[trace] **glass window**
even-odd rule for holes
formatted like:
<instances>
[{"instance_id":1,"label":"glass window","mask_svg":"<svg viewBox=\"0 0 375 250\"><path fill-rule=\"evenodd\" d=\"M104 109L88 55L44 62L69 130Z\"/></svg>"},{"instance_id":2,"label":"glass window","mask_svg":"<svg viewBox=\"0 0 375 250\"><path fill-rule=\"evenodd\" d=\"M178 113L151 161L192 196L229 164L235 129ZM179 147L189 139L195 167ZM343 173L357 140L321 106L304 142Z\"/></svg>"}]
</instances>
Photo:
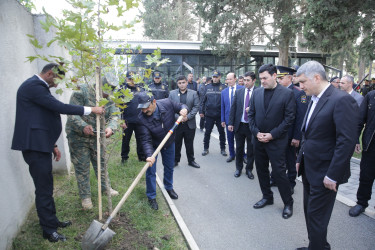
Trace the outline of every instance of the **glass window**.
<instances>
[{"instance_id":1,"label":"glass window","mask_svg":"<svg viewBox=\"0 0 375 250\"><path fill-rule=\"evenodd\" d=\"M309 61L311 61L311 58L300 58L300 64L298 65L301 65Z\"/></svg>"},{"instance_id":2,"label":"glass window","mask_svg":"<svg viewBox=\"0 0 375 250\"><path fill-rule=\"evenodd\" d=\"M266 64L275 64L274 59L274 57L263 57L263 63Z\"/></svg>"},{"instance_id":3,"label":"glass window","mask_svg":"<svg viewBox=\"0 0 375 250\"><path fill-rule=\"evenodd\" d=\"M215 59L213 55L201 55L199 59L200 65L215 65Z\"/></svg>"},{"instance_id":4,"label":"glass window","mask_svg":"<svg viewBox=\"0 0 375 250\"><path fill-rule=\"evenodd\" d=\"M217 61L216 59L216 65L225 66L223 65L227 66L225 65L230 65L232 64L232 60L224 57L216 57Z\"/></svg>"},{"instance_id":5,"label":"glass window","mask_svg":"<svg viewBox=\"0 0 375 250\"><path fill-rule=\"evenodd\" d=\"M197 55L184 55L183 57L183 61L187 63L188 64L193 67L199 64L199 56Z\"/></svg>"},{"instance_id":6,"label":"glass window","mask_svg":"<svg viewBox=\"0 0 375 250\"><path fill-rule=\"evenodd\" d=\"M182 63L182 55L163 55L162 58L165 59L163 58L167 58L172 62L170 62L167 64L174 65L181 65Z\"/></svg>"}]
</instances>

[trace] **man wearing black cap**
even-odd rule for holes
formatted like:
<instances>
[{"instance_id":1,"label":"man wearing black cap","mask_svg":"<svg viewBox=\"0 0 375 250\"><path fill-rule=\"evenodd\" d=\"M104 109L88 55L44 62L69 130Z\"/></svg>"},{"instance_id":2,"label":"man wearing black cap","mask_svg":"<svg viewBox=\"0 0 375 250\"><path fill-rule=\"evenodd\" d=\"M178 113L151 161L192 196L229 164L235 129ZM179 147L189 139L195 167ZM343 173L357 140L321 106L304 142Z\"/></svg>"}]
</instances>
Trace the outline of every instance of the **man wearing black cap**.
<instances>
[{"instance_id":1,"label":"man wearing black cap","mask_svg":"<svg viewBox=\"0 0 375 250\"><path fill-rule=\"evenodd\" d=\"M213 78L213 83L207 85L203 91L202 96L202 101L200 107L200 116L205 118L205 125L204 146L204 150L202 154L204 156L208 154L209 150L210 136L214 125L216 124L219 134L221 153L223 156L227 156L225 149L225 134L224 129L221 125L221 91L227 87L226 85L220 82L221 77L221 73L218 71L214 71L212 78Z\"/></svg>"},{"instance_id":2,"label":"man wearing black cap","mask_svg":"<svg viewBox=\"0 0 375 250\"><path fill-rule=\"evenodd\" d=\"M139 114L139 119L140 135L142 146L150 166L146 173L146 194L149 200L149 203L152 209L156 210L158 209L158 205L156 201L156 163L157 157L153 159L152 155L155 150L175 123L175 114L181 114L186 121L188 111L186 105L175 102L168 98L156 101L154 97L145 92L139 93L139 103L138 108L143 109ZM159 153L161 153L164 167L164 176L163 181L165 188L172 199L178 199L178 196L173 188L173 171L175 159L175 134L172 134Z\"/></svg>"},{"instance_id":3,"label":"man wearing black cap","mask_svg":"<svg viewBox=\"0 0 375 250\"><path fill-rule=\"evenodd\" d=\"M145 161L146 157L145 156L140 142L139 133L139 126L137 126L139 120L138 116L139 112L138 108L138 94L144 90L140 87L135 85L133 77L135 76L135 71L128 71L126 74L126 83L120 87L123 89L129 89L133 95L133 99L130 102L126 103L126 107L123 111L122 118L124 122L122 126L124 130L123 133L121 154L121 158L122 158L121 162L124 163L128 160L129 156L130 148L129 144L134 130L136 141L136 147L137 154L139 161Z\"/></svg>"},{"instance_id":4,"label":"man wearing black cap","mask_svg":"<svg viewBox=\"0 0 375 250\"><path fill-rule=\"evenodd\" d=\"M154 71L153 74L153 80L149 86L153 95L156 100L167 98L168 98L169 94L168 84L162 83L162 77L160 72L156 71Z\"/></svg>"},{"instance_id":5,"label":"man wearing black cap","mask_svg":"<svg viewBox=\"0 0 375 250\"><path fill-rule=\"evenodd\" d=\"M294 192L294 188L296 184L295 180L297 173L295 168L297 155L297 149L299 148L302 137L301 130L302 123L308 106L308 99L304 91L303 91L297 86L293 85L292 80L293 75L296 71L294 69L283 66L277 66L277 77L278 83L287 88L291 89L293 92L296 105L295 119L292 125L288 130L288 142L286 150L286 165L288 173L288 176L292 190L292 195Z\"/></svg>"}]
</instances>

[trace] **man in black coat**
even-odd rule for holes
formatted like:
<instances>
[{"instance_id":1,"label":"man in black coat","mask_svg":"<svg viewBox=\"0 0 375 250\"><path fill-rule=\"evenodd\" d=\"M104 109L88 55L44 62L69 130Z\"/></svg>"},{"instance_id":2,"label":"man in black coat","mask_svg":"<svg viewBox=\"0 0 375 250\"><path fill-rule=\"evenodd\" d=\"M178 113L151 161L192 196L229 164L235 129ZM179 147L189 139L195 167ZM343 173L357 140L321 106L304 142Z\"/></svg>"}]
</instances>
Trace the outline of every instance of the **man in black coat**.
<instances>
[{"instance_id":1,"label":"man in black coat","mask_svg":"<svg viewBox=\"0 0 375 250\"><path fill-rule=\"evenodd\" d=\"M365 96L360 108L360 120L359 120L357 133L360 135L364 126L365 128L362 135L362 145L363 149L362 156L360 164L360 169L359 186L357 192L357 204L349 210L349 216L355 217L361 214L368 206L368 202L371 198L373 184L375 179L375 143L374 139L375 127L375 111L373 107L375 107L375 91L371 91ZM360 144L358 149L357 147L355 152L360 153Z\"/></svg>"},{"instance_id":2,"label":"man in black coat","mask_svg":"<svg viewBox=\"0 0 375 250\"><path fill-rule=\"evenodd\" d=\"M295 118L293 123L291 127L289 127L288 134L288 140L286 150L286 161L287 173L290 183L292 189L292 193L294 193L294 188L297 182L295 181L297 173L295 167L297 154L302 136L301 131L302 122L306 112L308 104L308 99L304 91L303 91L292 83L293 74L297 71L291 68L283 66L277 66L277 75L278 83L283 86L287 88L291 89L294 95L294 99L296 104L296 109ZM272 173L271 175L271 184L272 182Z\"/></svg>"},{"instance_id":3,"label":"man in black coat","mask_svg":"<svg viewBox=\"0 0 375 250\"><path fill-rule=\"evenodd\" d=\"M140 136L144 152L147 158L146 159L150 166L146 173L146 194L149 200L149 203L152 209L156 210L158 209L158 205L156 201L156 158L151 157L153 153L173 126L175 122L175 114L181 114L185 120L188 112L186 105L175 102L167 98L166 99L156 100L146 92L139 93L139 103L138 108L142 109L139 115ZM163 147L160 152L161 153L164 167L164 176L163 181L165 188L172 199L178 199L178 196L173 188L173 171L175 159L175 134L173 133Z\"/></svg>"},{"instance_id":4,"label":"man in black coat","mask_svg":"<svg viewBox=\"0 0 375 250\"><path fill-rule=\"evenodd\" d=\"M138 115L140 111L138 108L138 94L144 90L140 86L136 86L133 78L136 72L132 71L128 71L126 74L126 84L120 87L125 90L128 88L133 95L133 99L130 102L126 103L126 107L123 111L122 116L123 121L124 119L124 124L122 124L123 130L121 157L122 158L121 162L124 163L128 160L129 156L130 148L130 141L134 130L136 141L136 149L139 162L140 161L145 161L146 158L143 152L139 136L139 128L138 124L139 120Z\"/></svg>"},{"instance_id":5,"label":"man in black coat","mask_svg":"<svg viewBox=\"0 0 375 250\"><path fill-rule=\"evenodd\" d=\"M273 204L273 192L271 191L269 169L269 161L271 164L273 175L279 190L284 206L282 216L285 220L292 216L293 212L293 199L291 194L291 190L288 178L286 174L285 157L285 153L288 137L287 131L294 121L295 113L295 103L292 91L276 83L276 67L270 63L259 68L259 76L263 88L257 88L254 92L250 102L249 121L250 130L255 138L254 142L255 150L255 161L259 182L263 196L261 200L254 205L256 209Z\"/></svg>"},{"instance_id":6,"label":"man in black coat","mask_svg":"<svg viewBox=\"0 0 375 250\"><path fill-rule=\"evenodd\" d=\"M252 174L254 159L253 146L252 142L254 139L250 131L248 115L249 107L250 100L253 93L256 88L254 85L256 78L255 73L251 72L246 72L243 78L245 88L238 89L234 97L233 103L230 110L228 129L230 131L235 131L236 147L236 169L234 177L238 178L241 174L243 167L244 147L246 139L247 147L246 175L251 179L254 179L254 175Z\"/></svg>"},{"instance_id":7,"label":"man in black coat","mask_svg":"<svg viewBox=\"0 0 375 250\"><path fill-rule=\"evenodd\" d=\"M81 115L87 115L92 112L96 114L103 114L105 110L101 107L87 107L65 104L57 100L51 94L49 88L57 86L54 79L62 77L65 73L60 70L58 65L52 63L46 65L40 74L27 79L19 88L17 93L16 116L15 126L12 144L12 149L22 151L23 157L25 161L29 166L29 171L35 186L35 202L40 224L43 230L43 237L52 242L63 241L67 240L65 236L57 232L57 227L66 227L72 223L70 221L60 222L56 216L56 211L53 196L52 152L56 161L61 158L61 154L56 144L62 129L60 114Z\"/></svg>"},{"instance_id":8,"label":"man in black coat","mask_svg":"<svg viewBox=\"0 0 375 250\"><path fill-rule=\"evenodd\" d=\"M304 209L309 241L308 249L317 250L330 249L330 245L327 241L327 229L333 208L338 188L340 184L347 182L350 175L350 160L354 150L357 139L357 127L359 108L354 98L343 91L337 89L327 81L324 67L319 63L315 61L309 61L300 67L297 72L297 76L299 80L301 89L304 90L307 95L312 97L302 125L302 138L301 147L296 166L298 173L302 175L304 190Z\"/></svg>"}]
</instances>

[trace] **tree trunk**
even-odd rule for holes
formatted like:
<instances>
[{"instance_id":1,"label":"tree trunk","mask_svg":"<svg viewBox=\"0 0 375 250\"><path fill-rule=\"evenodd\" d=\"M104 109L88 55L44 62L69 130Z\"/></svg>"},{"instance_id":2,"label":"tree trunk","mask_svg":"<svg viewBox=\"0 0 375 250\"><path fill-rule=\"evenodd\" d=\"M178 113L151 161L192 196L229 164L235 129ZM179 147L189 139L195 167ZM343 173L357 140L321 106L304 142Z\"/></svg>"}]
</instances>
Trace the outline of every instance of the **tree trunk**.
<instances>
[{"instance_id":1,"label":"tree trunk","mask_svg":"<svg viewBox=\"0 0 375 250\"><path fill-rule=\"evenodd\" d=\"M279 48L279 60L278 65L284 66L288 67L289 51L289 40L290 40L288 36L280 40L278 48Z\"/></svg>"}]
</instances>

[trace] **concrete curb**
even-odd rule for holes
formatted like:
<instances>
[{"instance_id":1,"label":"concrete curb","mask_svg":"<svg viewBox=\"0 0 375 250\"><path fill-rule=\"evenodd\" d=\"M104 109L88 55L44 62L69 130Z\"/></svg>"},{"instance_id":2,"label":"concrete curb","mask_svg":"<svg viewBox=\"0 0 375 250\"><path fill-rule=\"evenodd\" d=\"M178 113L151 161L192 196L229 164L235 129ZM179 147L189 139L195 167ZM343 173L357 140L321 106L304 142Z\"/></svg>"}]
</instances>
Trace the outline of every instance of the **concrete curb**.
<instances>
[{"instance_id":1,"label":"concrete curb","mask_svg":"<svg viewBox=\"0 0 375 250\"><path fill-rule=\"evenodd\" d=\"M156 175L156 179L157 183L160 188L167 203L183 235L188 244L189 248L193 250L199 250L199 248L194 238L190 232L181 215L178 210L173 201L169 196L163 184L158 175L157 173Z\"/></svg>"}]
</instances>

